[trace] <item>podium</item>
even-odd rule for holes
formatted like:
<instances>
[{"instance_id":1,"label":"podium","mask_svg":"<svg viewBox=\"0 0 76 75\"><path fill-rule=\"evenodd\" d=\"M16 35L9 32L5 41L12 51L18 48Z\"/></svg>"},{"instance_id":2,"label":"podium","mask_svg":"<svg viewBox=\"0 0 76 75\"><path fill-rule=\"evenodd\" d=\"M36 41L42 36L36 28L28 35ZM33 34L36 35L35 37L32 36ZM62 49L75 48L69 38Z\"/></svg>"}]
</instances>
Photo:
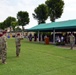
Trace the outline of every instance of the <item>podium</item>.
<instances>
[{"instance_id":1,"label":"podium","mask_svg":"<svg viewBox=\"0 0 76 75\"><path fill-rule=\"evenodd\" d=\"M49 37L46 37L45 40L45 44L49 44Z\"/></svg>"}]
</instances>

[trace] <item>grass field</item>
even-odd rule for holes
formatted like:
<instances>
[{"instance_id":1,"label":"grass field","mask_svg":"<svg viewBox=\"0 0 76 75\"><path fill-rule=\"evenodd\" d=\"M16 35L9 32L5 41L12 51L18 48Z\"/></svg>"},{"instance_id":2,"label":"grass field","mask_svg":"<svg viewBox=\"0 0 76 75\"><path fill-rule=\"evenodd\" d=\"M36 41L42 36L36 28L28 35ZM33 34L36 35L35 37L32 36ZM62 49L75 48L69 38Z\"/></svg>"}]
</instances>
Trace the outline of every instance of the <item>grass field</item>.
<instances>
[{"instance_id":1,"label":"grass field","mask_svg":"<svg viewBox=\"0 0 76 75\"><path fill-rule=\"evenodd\" d=\"M49 45L42 44L29 42L27 41L24 40L26 39L22 40L21 44L22 42L20 57L18 58L16 57L15 50L15 39L8 39L7 41L8 45L7 58L7 64L2 64L0 61L0 75L76 75L76 50L72 50L68 49L58 48L57 46Z\"/></svg>"}]
</instances>

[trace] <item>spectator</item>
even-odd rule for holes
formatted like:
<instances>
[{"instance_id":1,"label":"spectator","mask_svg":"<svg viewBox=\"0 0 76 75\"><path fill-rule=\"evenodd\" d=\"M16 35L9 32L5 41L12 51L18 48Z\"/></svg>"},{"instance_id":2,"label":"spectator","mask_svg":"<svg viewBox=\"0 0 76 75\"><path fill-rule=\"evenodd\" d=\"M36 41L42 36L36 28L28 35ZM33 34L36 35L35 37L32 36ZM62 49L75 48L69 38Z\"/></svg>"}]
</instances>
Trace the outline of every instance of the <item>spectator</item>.
<instances>
[{"instance_id":1,"label":"spectator","mask_svg":"<svg viewBox=\"0 0 76 75\"><path fill-rule=\"evenodd\" d=\"M63 42L64 41L64 37L62 35L61 37L61 42Z\"/></svg>"},{"instance_id":2,"label":"spectator","mask_svg":"<svg viewBox=\"0 0 76 75\"><path fill-rule=\"evenodd\" d=\"M29 41L32 41L32 34L30 32L29 37Z\"/></svg>"},{"instance_id":3,"label":"spectator","mask_svg":"<svg viewBox=\"0 0 76 75\"><path fill-rule=\"evenodd\" d=\"M59 35L57 38L57 42L61 42Z\"/></svg>"},{"instance_id":4,"label":"spectator","mask_svg":"<svg viewBox=\"0 0 76 75\"><path fill-rule=\"evenodd\" d=\"M73 49L75 42L75 37L72 32L69 37L70 39L70 43L71 49Z\"/></svg>"}]
</instances>

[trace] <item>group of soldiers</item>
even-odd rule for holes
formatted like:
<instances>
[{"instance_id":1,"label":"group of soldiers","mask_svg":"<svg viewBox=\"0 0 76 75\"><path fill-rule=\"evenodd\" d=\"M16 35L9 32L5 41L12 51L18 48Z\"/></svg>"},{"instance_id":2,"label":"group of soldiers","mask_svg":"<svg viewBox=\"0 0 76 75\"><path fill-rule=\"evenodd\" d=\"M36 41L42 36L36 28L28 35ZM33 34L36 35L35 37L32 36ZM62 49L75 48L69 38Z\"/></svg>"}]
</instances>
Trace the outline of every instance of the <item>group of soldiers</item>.
<instances>
[{"instance_id":1,"label":"group of soldiers","mask_svg":"<svg viewBox=\"0 0 76 75\"><path fill-rule=\"evenodd\" d=\"M4 30L0 32L0 61L4 64L6 64L7 52L7 40L6 42L7 36L6 35L7 31L5 30ZM21 44L21 40L24 39L19 35L21 34L17 33L15 38L16 48L16 56L19 57Z\"/></svg>"}]
</instances>

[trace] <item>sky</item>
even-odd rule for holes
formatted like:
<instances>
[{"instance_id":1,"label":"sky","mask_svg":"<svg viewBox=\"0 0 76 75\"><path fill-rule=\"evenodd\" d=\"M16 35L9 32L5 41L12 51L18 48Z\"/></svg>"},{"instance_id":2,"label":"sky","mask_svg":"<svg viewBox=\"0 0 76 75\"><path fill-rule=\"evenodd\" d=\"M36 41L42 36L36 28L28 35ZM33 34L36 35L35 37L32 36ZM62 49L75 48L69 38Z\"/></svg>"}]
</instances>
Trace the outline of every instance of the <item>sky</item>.
<instances>
[{"instance_id":1,"label":"sky","mask_svg":"<svg viewBox=\"0 0 76 75\"><path fill-rule=\"evenodd\" d=\"M34 19L32 15L33 12L34 14L34 9L40 5L40 4L45 3L46 0L0 0L0 22L2 22L9 16L15 17L16 18L17 17L17 13L20 11L27 11L29 14L30 21L29 24L26 25L25 28L26 29L30 28L37 25L37 23L38 25L37 20ZM61 17L62 18L57 19L56 22L58 21L62 21L76 19L76 0L63 0L65 4L64 6L63 13ZM50 23L51 21L49 19L45 22L47 23Z\"/></svg>"}]
</instances>

